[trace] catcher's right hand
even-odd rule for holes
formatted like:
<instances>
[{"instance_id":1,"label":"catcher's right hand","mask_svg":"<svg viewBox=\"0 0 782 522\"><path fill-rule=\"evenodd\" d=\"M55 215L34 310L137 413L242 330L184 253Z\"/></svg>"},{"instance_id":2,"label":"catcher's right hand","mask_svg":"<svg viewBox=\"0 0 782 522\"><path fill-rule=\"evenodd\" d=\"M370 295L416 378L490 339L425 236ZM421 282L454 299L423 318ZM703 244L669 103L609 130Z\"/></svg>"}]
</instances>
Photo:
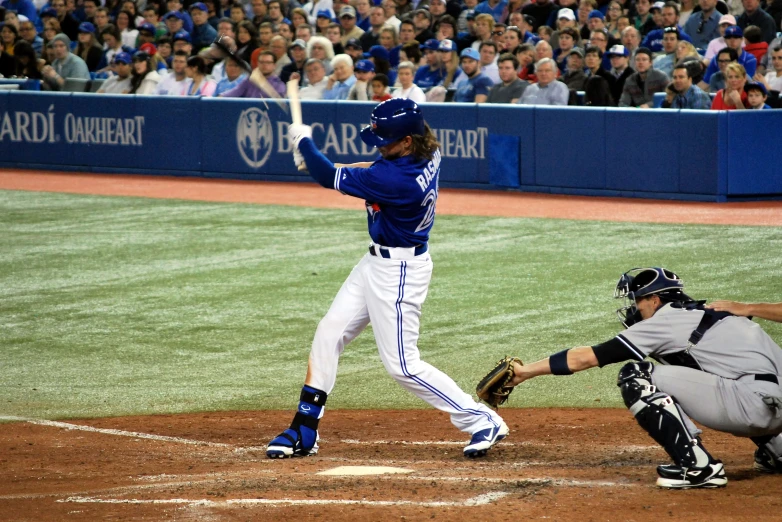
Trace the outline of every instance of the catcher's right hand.
<instances>
[{"instance_id":1,"label":"catcher's right hand","mask_svg":"<svg viewBox=\"0 0 782 522\"><path fill-rule=\"evenodd\" d=\"M514 387L510 384L515 375L514 370L514 362L523 365L522 359L507 356L498 362L496 366L479 382L476 388L476 393L479 398L491 406L495 408L506 402Z\"/></svg>"}]
</instances>

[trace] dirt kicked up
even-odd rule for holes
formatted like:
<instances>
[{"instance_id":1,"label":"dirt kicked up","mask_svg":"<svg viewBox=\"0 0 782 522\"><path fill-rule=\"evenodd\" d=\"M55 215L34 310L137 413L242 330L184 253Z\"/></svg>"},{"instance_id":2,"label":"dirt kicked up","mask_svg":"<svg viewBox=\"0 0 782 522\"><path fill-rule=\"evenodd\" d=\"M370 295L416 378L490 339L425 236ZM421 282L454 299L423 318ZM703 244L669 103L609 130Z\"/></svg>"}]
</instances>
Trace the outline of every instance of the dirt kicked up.
<instances>
[{"instance_id":1,"label":"dirt kicked up","mask_svg":"<svg viewBox=\"0 0 782 522\"><path fill-rule=\"evenodd\" d=\"M290 420L290 412L261 411L127 417L56 422L40 419L1 417L0 440L0 520L29 521L54 520L347 520L378 521L421 520L548 520L563 521L642 520L733 521L782 520L781 475L764 475L753 470L753 442L706 429L703 437L711 453L724 461L729 482L725 490L670 491L654 488L656 464L669 462L664 452L642 431L625 409L502 409L512 433L483 459L469 460L461 455L466 439L451 426L446 415L431 410L424 419L401 411L331 411L321 424L321 453L305 459L268 460L263 446ZM782 226L782 203L709 204L442 190L437 211L443 214L538 217L622 221ZM41 191L361 209L361 202L312 185L218 181L131 176L40 173L0 170L0 189ZM396 473L356 476L379 466Z\"/></svg>"}]
</instances>

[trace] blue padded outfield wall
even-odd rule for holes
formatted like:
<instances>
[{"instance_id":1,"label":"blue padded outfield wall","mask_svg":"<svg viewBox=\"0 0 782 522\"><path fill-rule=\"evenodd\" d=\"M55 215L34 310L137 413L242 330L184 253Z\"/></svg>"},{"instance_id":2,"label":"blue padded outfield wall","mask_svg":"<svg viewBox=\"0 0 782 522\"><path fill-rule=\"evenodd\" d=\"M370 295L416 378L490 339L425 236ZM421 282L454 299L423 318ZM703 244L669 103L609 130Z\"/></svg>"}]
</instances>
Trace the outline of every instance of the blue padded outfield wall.
<instances>
[{"instance_id":1,"label":"blue padded outfield wall","mask_svg":"<svg viewBox=\"0 0 782 522\"><path fill-rule=\"evenodd\" d=\"M782 147L772 146L769 132L782 128L782 110L721 112L572 107L529 107L513 105L426 104L424 114L441 141L443 157L440 185L448 187L530 191L548 193L719 201L735 199L768 199L782 197ZM290 119L285 102L264 104L261 100L104 95L0 90L0 166L7 167L262 180L299 181L310 178L295 170L286 133ZM303 120L313 126L316 145L335 162L367 161L377 156L361 142L358 132L367 123L374 104L363 102L303 102Z\"/></svg>"}]
</instances>

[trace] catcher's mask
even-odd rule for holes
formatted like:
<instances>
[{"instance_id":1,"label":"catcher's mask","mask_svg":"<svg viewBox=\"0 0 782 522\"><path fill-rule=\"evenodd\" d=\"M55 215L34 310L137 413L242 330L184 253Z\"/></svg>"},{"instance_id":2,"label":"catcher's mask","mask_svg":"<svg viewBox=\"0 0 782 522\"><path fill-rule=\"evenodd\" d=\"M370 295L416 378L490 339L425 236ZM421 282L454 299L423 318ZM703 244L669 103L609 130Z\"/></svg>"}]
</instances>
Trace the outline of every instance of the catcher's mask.
<instances>
[{"instance_id":1,"label":"catcher's mask","mask_svg":"<svg viewBox=\"0 0 782 522\"><path fill-rule=\"evenodd\" d=\"M682 292L684 283L675 273L663 268L653 267L655 268L634 268L621 275L616 287L614 297L624 299L624 306L616 310L620 322L627 328L642 320L636 299L652 295L658 295L663 302L689 302L693 300Z\"/></svg>"}]
</instances>

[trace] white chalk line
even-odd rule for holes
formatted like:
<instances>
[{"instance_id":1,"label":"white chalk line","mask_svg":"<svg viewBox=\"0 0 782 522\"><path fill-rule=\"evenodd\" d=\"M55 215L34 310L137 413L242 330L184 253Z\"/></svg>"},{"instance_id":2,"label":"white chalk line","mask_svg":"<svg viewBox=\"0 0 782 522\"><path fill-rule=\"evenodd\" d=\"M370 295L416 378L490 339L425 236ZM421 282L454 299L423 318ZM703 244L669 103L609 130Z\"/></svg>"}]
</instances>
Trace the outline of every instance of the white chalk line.
<instances>
[{"instance_id":1,"label":"white chalk line","mask_svg":"<svg viewBox=\"0 0 782 522\"><path fill-rule=\"evenodd\" d=\"M337 500L321 499L232 499L221 501L205 499L107 499L92 497L84 497L74 496L56 501L63 503L91 503L114 504L176 504L194 506L221 507L261 505L266 506L297 505L358 505L382 507L397 506L432 507L472 507L486 505L510 495L506 492L491 492L467 499L463 501L414 501L400 500L392 501L370 500L363 499L359 500L341 499Z\"/></svg>"},{"instance_id":2,"label":"white chalk line","mask_svg":"<svg viewBox=\"0 0 782 522\"><path fill-rule=\"evenodd\" d=\"M15 421L38 425L54 427L70 430L74 430L97 433L167 442L171 442L190 445L226 448L235 448L231 444L194 440L177 437L158 435L136 432L113 429L101 428L48 420L2 415L0 421Z\"/></svg>"}]
</instances>

